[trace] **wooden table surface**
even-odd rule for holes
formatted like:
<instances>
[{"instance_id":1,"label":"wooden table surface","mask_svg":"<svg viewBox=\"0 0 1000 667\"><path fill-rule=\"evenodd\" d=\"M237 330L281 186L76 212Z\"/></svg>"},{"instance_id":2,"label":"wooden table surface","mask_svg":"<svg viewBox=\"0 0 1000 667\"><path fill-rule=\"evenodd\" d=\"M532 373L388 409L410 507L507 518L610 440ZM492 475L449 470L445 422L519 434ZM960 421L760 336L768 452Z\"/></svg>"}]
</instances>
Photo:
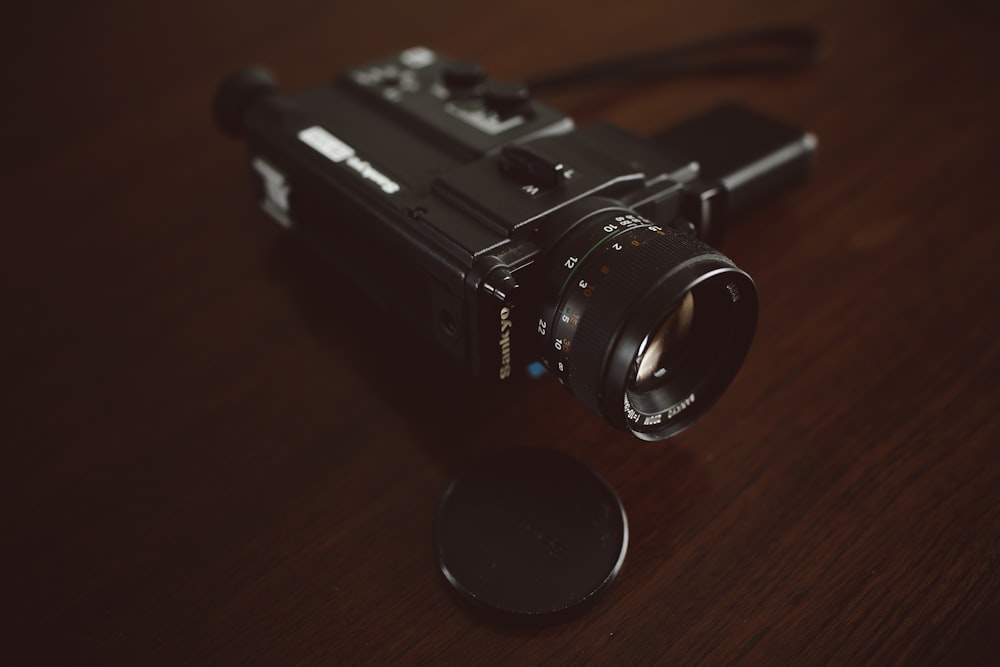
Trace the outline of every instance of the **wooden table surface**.
<instances>
[{"instance_id":1,"label":"wooden table surface","mask_svg":"<svg viewBox=\"0 0 1000 667\"><path fill-rule=\"evenodd\" d=\"M97 1L56 7L40 2L9 15L2 47L5 91L0 223L3 599L5 664L510 664L985 665L1000 660L1000 316L1000 76L1000 9L995 2L762 1L473 3L454 0L116 3ZM315 85L347 67L417 44L478 61L499 78L526 77L575 64L777 22L815 25L828 40L829 58L806 71L785 75L693 78L619 88L597 86L545 95L544 100L585 123L602 118L643 135L733 98L811 130L820 138L820 159L810 182L734 225L723 247L759 284L760 325L746 365L718 405L695 427L669 442L643 443L602 423L549 378L497 387L469 387L446 373L413 373L401 336L328 269L260 213L249 185L244 147L218 133L209 117L210 96L222 75L249 62L270 66L288 91ZM471 462L511 444L552 447L586 461L618 490L630 518L632 539L622 573L604 600L576 620L539 630L497 626L460 607L434 567L432 513L449 480Z\"/></svg>"}]
</instances>

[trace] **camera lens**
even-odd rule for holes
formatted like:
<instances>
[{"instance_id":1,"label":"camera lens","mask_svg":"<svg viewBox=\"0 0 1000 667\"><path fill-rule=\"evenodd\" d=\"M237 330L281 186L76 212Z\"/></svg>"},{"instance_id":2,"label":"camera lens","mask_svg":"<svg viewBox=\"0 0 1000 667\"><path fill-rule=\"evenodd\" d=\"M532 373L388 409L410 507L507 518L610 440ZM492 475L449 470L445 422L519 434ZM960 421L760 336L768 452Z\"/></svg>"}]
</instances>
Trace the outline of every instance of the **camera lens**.
<instances>
[{"instance_id":1,"label":"camera lens","mask_svg":"<svg viewBox=\"0 0 1000 667\"><path fill-rule=\"evenodd\" d=\"M619 205L596 199L571 206L564 215L575 217L559 226L565 231L543 260L538 332L542 338L542 359L554 374L582 402L616 426L647 440L663 439L678 433L704 414L725 390L744 361L756 326L757 294L751 278L723 255L689 235L654 224Z\"/></svg>"},{"instance_id":2,"label":"camera lens","mask_svg":"<svg viewBox=\"0 0 1000 667\"><path fill-rule=\"evenodd\" d=\"M668 370L678 362L687 343L693 317L693 293L689 291L685 294L680 303L673 307L656 331L642 340L636 360L636 375L632 387L640 391L656 385L659 380L665 376Z\"/></svg>"}]
</instances>

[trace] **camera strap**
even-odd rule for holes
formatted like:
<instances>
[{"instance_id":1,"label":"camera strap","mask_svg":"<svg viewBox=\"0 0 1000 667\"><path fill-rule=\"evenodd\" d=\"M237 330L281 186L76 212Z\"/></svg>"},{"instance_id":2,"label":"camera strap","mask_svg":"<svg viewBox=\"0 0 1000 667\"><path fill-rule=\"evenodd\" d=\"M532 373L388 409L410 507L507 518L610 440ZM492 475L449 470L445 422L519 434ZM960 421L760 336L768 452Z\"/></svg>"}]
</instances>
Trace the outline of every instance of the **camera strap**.
<instances>
[{"instance_id":1,"label":"camera strap","mask_svg":"<svg viewBox=\"0 0 1000 667\"><path fill-rule=\"evenodd\" d=\"M528 80L527 85L532 91L547 90L589 83L633 83L637 81L687 75L725 75L786 72L817 62L825 55L825 48L818 32L806 26L773 26L765 28L727 34L687 44L584 65L580 67L545 75Z\"/></svg>"}]
</instances>

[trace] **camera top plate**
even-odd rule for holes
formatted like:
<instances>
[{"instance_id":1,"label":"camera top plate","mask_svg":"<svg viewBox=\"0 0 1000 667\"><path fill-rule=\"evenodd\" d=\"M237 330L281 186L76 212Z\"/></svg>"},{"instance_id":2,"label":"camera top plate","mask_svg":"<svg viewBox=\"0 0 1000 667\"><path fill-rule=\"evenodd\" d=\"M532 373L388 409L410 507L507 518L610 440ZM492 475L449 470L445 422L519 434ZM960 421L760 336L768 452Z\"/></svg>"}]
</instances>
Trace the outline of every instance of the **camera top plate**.
<instances>
[{"instance_id":1,"label":"camera top plate","mask_svg":"<svg viewBox=\"0 0 1000 667\"><path fill-rule=\"evenodd\" d=\"M531 97L522 85L490 79L477 64L445 58L426 48L415 47L345 72L328 85L255 106L249 114L250 136L268 142L254 151L271 157L273 171L283 172L286 164L302 164L291 170L320 179L312 188L317 192L339 192L342 202L353 201L379 216L392 230L389 235L408 245L425 245L432 254L451 256L450 264L463 273L479 255L497 251L506 243L526 238L542 219L571 202L593 194L641 189L650 179L683 178L690 161L669 159L642 140L601 122L575 132L572 120Z\"/></svg>"},{"instance_id":2,"label":"camera top plate","mask_svg":"<svg viewBox=\"0 0 1000 667\"><path fill-rule=\"evenodd\" d=\"M416 129L450 145L469 159L486 154L513 140L524 142L537 137L570 132L574 127L571 119L533 99L523 84L491 80L478 65L465 61L447 59L424 47L413 47L397 54L351 70L338 77L336 84L355 89L375 104L396 112L403 122L418 125Z\"/></svg>"}]
</instances>

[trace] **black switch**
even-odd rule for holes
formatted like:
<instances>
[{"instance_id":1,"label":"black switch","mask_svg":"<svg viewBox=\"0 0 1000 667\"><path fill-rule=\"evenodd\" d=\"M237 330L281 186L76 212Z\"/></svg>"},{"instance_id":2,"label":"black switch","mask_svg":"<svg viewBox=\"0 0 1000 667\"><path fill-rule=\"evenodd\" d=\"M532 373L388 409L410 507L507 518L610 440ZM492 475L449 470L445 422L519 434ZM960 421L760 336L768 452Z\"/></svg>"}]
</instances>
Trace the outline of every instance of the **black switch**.
<instances>
[{"instance_id":1,"label":"black switch","mask_svg":"<svg viewBox=\"0 0 1000 667\"><path fill-rule=\"evenodd\" d=\"M508 145L502 149L499 158L499 164L504 173L525 185L533 185L544 188L554 187L566 180L566 171L564 166L561 162L551 159L528 146Z\"/></svg>"},{"instance_id":2,"label":"black switch","mask_svg":"<svg viewBox=\"0 0 1000 667\"><path fill-rule=\"evenodd\" d=\"M521 83L490 80L485 85L485 89L483 93L484 99L488 107L504 116L511 116L516 114L525 107L530 98L529 90Z\"/></svg>"},{"instance_id":3,"label":"black switch","mask_svg":"<svg viewBox=\"0 0 1000 667\"><path fill-rule=\"evenodd\" d=\"M478 85L484 81L487 75L479 64L471 61L455 61L446 65L442 72L442 78L444 83L448 88L457 89L463 89L472 88Z\"/></svg>"}]
</instances>

